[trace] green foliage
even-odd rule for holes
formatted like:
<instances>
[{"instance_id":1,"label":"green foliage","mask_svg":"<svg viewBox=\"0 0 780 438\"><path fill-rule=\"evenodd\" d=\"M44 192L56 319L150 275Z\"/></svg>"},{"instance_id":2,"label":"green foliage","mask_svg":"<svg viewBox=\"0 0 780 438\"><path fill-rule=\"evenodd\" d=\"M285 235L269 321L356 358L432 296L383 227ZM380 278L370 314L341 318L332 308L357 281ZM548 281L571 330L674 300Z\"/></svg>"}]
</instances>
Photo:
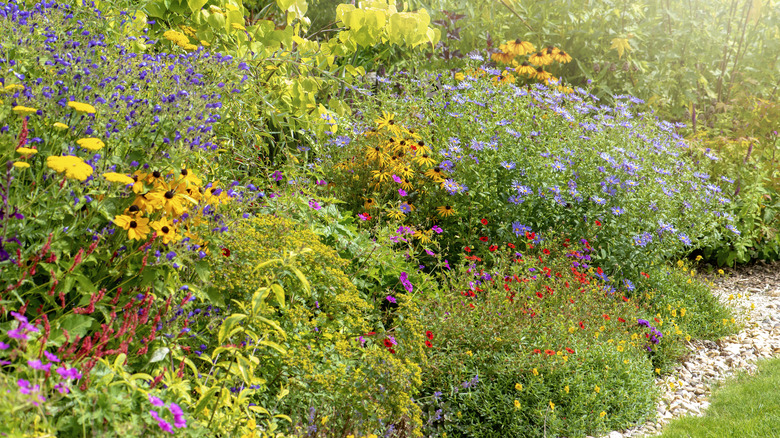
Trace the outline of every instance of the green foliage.
<instances>
[{"instance_id":1,"label":"green foliage","mask_svg":"<svg viewBox=\"0 0 780 438\"><path fill-rule=\"evenodd\" d=\"M520 437L591 435L627 426L654 412L654 380L643 331L637 324L639 314L630 299L624 300L614 293L586 266L571 261L586 261L589 248L576 249L567 242L549 241L521 253L507 248L484 252L482 256L468 256L471 261L447 274L447 292L425 301L425 322L434 335L434 348L424 373L427 436L494 436L497 432Z\"/></svg>"}]
</instances>

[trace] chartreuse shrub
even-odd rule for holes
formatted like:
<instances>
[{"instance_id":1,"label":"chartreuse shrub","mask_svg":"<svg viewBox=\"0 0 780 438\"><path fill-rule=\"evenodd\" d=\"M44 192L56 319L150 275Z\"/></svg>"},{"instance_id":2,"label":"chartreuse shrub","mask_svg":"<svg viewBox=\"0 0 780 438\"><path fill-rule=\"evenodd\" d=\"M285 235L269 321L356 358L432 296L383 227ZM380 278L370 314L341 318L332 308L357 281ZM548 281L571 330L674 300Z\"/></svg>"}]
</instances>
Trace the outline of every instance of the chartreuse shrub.
<instances>
[{"instance_id":1,"label":"chartreuse shrub","mask_svg":"<svg viewBox=\"0 0 780 438\"><path fill-rule=\"evenodd\" d=\"M291 419L290 430L310 436L341 436L382 432L386 430L418 430L420 426L419 409L411 399L420 384L420 365L425 359L424 330L416 316L419 309L407 296L398 294L394 300L398 307L391 325L377 325L378 308L361 297L350 277L350 262L339 257L335 250L320 242L320 238L305 226L281 217L262 215L235 226L226 243L226 257L215 260L213 281L224 296L238 302L244 302L258 290L269 290L265 318L273 320L286 334L285 339L277 341L287 353L261 356L256 372L263 379L271 394L285 393L277 408ZM271 404L273 397L264 401Z\"/></svg>"},{"instance_id":2,"label":"chartreuse shrub","mask_svg":"<svg viewBox=\"0 0 780 438\"><path fill-rule=\"evenodd\" d=\"M642 267L689 251L710 241L713 228L733 230L734 217L723 212L730 200L708 169L717 158L711 151L698 151L681 138L673 124L655 119L650 113L633 111L638 99L625 96L614 106L603 105L581 87L574 91L537 84L526 89L492 81L502 72L485 66L455 82L445 81L433 87L423 85L428 81L404 82L405 96L399 100L387 89L375 102L382 101L381 111L368 111L360 118L343 122L354 126L355 135L333 138L322 147L331 160L322 168L338 181L350 208L358 209L360 199L368 209L373 198L380 206L400 211L386 213L408 225L420 224L423 229L435 222L444 232L437 237L451 251L463 248L481 218L492 219L484 231L492 238L508 239L527 230L565 229L577 238L600 236L594 256L604 269L635 279Z\"/></svg>"},{"instance_id":3,"label":"chartreuse shrub","mask_svg":"<svg viewBox=\"0 0 780 438\"><path fill-rule=\"evenodd\" d=\"M529 240L488 244L480 242L469 247L465 263L447 273L443 293L425 300L423 322L432 333L433 345L423 376L425 389L420 401L425 412L426 436L491 436L502 435L524 437L592 435L628 426L654 413L655 388L650 353L669 340L662 334L645 326L646 318L639 301L611 290L602 271L589 265L594 249L586 242L543 240L529 233Z\"/></svg>"}]
</instances>

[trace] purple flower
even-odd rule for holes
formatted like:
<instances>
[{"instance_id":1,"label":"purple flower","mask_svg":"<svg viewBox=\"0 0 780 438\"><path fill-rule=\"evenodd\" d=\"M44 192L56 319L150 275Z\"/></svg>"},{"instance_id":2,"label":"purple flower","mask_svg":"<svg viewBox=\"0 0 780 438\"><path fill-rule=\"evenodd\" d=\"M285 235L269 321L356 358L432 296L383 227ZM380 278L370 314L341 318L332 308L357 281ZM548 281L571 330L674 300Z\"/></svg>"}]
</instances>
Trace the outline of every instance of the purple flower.
<instances>
[{"instance_id":1,"label":"purple flower","mask_svg":"<svg viewBox=\"0 0 780 438\"><path fill-rule=\"evenodd\" d=\"M45 355L47 359L52 362L60 362L60 359L55 355L47 351L44 351L44 357Z\"/></svg>"},{"instance_id":2,"label":"purple flower","mask_svg":"<svg viewBox=\"0 0 780 438\"><path fill-rule=\"evenodd\" d=\"M55 385L54 388L62 394L66 394L70 392L69 387L63 383L60 382Z\"/></svg>"},{"instance_id":3,"label":"purple flower","mask_svg":"<svg viewBox=\"0 0 780 438\"><path fill-rule=\"evenodd\" d=\"M158 407L164 407L164 402L160 399L156 397L155 397L150 394L148 397L149 401L153 406Z\"/></svg>"},{"instance_id":4,"label":"purple flower","mask_svg":"<svg viewBox=\"0 0 780 438\"><path fill-rule=\"evenodd\" d=\"M63 379L70 379L77 380L81 378L82 374L75 368L68 369L64 367L60 367L55 370Z\"/></svg>"},{"instance_id":5,"label":"purple flower","mask_svg":"<svg viewBox=\"0 0 780 438\"><path fill-rule=\"evenodd\" d=\"M650 327L650 325L649 321L642 319L638 319L637 322L640 326L649 327Z\"/></svg>"},{"instance_id":6,"label":"purple flower","mask_svg":"<svg viewBox=\"0 0 780 438\"><path fill-rule=\"evenodd\" d=\"M401 183L404 181L399 177L393 173L392 178L395 182L400 184Z\"/></svg>"},{"instance_id":7,"label":"purple flower","mask_svg":"<svg viewBox=\"0 0 780 438\"><path fill-rule=\"evenodd\" d=\"M32 369L49 372L51 367L51 363L44 365L41 360L37 359L34 360L28 360L28 364Z\"/></svg>"},{"instance_id":8,"label":"purple flower","mask_svg":"<svg viewBox=\"0 0 780 438\"><path fill-rule=\"evenodd\" d=\"M406 290L406 291L411 293L413 290L413 285L408 280L408 275L406 272L402 272L399 277L399 279Z\"/></svg>"},{"instance_id":9,"label":"purple flower","mask_svg":"<svg viewBox=\"0 0 780 438\"><path fill-rule=\"evenodd\" d=\"M317 201L313 200L310 200L309 202L309 206L314 209L316 210L320 210L321 208Z\"/></svg>"},{"instance_id":10,"label":"purple flower","mask_svg":"<svg viewBox=\"0 0 780 438\"><path fill-rule=\"evenodd\" d=\"M8 336L14 339L23 340L27 340L28 338L26 334L23 331L22 327L18 327L18 328L10 330L7 332Z\"/></svg>"},{"instance_id":11,"label":"purple flower","mask_svg":"<svg viewBox=\"0 0 780 438\"><path fill-rule=\"evenodd\" d=\"M398 192L401 197L403 197L407 196L407 192L406 191L402 189L398 189Z\"/></svg>"},{"instance_id":12,"label":"purple flower","mask_svg":"<svg viewBox=\"0 0 780 438\"><path fill-rule=\"evenodd\" d=\"M37 392L39 391L40 387L39 385L32 386L29 381L22 379L18 379L17 381L17 385L18 385L22 394L28 395L32 393Z\"/></svg>"},{"instance_id":13,"label":"purple flower","mask_svg":"<svg viewBox=\"0 0 780 438\"><path fill-rule=\"evenodd\" d=\"M389 295L385 298L391 303L396 304L397 302L395 298L393 296Z\"/></svg>"},{"instance_id":14,"label":"purple flower","mask_svg":"<svg viewBox=\"0 0 780 438\"><path fill-rule=\"evenodd\" d=\"M169 410L174 417L174 426L177 428L181 428L186 427L186 421L184 417L184 413L182 409L175 403L170 403Z\"/></svg>"},{"instance_id":15,"label":"purple flower","mask_svg":"<svg viewBox=\"0 0 780 438\"><path fill-rule=\"evenodd\" d=\"M443 231L443 229L436 225L435 225L430 229L433 231L438 234L441 234Z\"/></svg>"},{"instance_id":16,"label":"purple flower","mask_svg":"<svg viewBox=\"0 0 780 438\"><path fill-rule=\"evenodd\" d=\"M5 343L1 341L0 342L0 350L4 350L10 348L10 345Z\"/></svg>"}]
</instances>

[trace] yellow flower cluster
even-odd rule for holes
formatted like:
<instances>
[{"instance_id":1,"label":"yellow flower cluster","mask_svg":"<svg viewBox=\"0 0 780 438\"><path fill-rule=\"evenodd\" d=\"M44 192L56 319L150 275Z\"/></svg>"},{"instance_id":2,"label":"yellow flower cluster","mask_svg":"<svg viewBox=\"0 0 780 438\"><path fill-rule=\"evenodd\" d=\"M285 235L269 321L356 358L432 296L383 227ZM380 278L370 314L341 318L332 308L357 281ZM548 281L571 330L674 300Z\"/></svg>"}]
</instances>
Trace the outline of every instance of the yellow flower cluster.
<instances>
[{"instance_id":1,"label":"yellow flower cluster","mask_svg":"<svg viewBox=\"0 0 780 438\"><path fill-rule=\"evenodd\" d=\"M527 41L518 40L508 41L498 47L500 51L491 55L491 59L496 62L513 66L515 74L549 84L550 80L553 79L551 74L543 69L544 67L556 62L563 64L570 62L572 59L571 55L556 47L551 46L537 51L533 44ZM494 82L507 83L514 83L516 79L514 76L504 71L500 75L494 78ZM521 56L528 56L525 60L518 61L515 58ZM570 92L570 89L562 87L562 91Z\"/></svg>"},{"instance_id":2,"label":"yellow flower cluster","mask_svg":"<svg viewBox=\"0 0 780 438\"><path fill-rule=\"evenodd\" d=\"M115 217L114 223L127 231L131 240L144 240L153 229L165 245L179 240L185 236L204 249L207 243L191 232L192 228L206 221L200 214L190 214L184 221L180 217L193 206L202 204L215 205L227 203L230 199L227 194L216 186L208 188L202 187L202 180L185 167L175 175L171 173L165 174L159 171L146 172L136 171L132 176L111 172L102 174L108 181L131 185L136 197L131 205L122 214ZM151 221L150 216L156 216L157 220Z\"/></svg>"},{"instance_id":3,"label":"yellow flower cluster","mask_svg":"<svg viewBox=\"0 0 780 438\"><path fill-rule=\"evenodd\" d=\"M197 46L190 43L189 38L184 34L180 32L172 30L168 30L163 33L163 37L170 41L176 45L186 50L197 50Z\"/></svg>"}]
</instances>

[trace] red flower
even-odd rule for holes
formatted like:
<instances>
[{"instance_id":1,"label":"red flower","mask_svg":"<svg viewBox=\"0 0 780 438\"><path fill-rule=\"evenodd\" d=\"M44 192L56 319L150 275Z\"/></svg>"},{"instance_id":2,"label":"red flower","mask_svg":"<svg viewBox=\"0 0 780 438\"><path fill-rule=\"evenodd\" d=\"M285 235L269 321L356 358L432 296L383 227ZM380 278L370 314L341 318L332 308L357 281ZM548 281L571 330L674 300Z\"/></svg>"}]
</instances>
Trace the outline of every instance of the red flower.
<instances>
[{"instance_id":1,"label":"red flower","mask_svg":"<svg viewBox=\"0 0 780 438\"><path fill-rule=\"evenodd\" d=\"M468 246L464 248L464 251L468 253L472 252L471 251L470 246L469 248Z\"/></svg>"},{"instance_id":2,"label":"red flower","mask_svg":"<svg viewBox=\"0 0 780 438\"><path fill-rule=\"evenodd\" d=\"M392 348L388 348L388 350L391 354L395 354L397 352Z\"/></svg>"},{"instance_id":3,"label":"red flower","mask_svg":"<svg viewBox=\"0 0 780 438\"><path fill-rule=\"evenodd\" d=\"M482 225L486 225L488 224L488 220L484 218L482 219L481 220Z\"/></svg>"},{"instance_id":4,"label":"red flower","mask_svg":"<svg viewBox=\"0 0 780 438\"><path fill-rule=\"evenodd\" d=\"M556 354L556 352L552 350L547 349L546 351L545 349L545 354L549 355L547 356L552 356Z\"/></svg>"},{"instance_id":5,"label":"red flower","mask_svg":"<svg viewBox=\"0 0 780 438\"><path fill-rule=\"evenodd\" d=\"M640 272L640 275L644 276L644 277L649 279L649 274L648 274L644 272Z\"/></svg>"},{"instance_id":6,"label":"red flower","mask_svg":"<svg viewBox=\"0 0 780 438\"><path fill-rule=\"evenodd\" d=\"M430 341L426 340L425 343L425 345L429 348L433 347L432 346L432 343Z\"/></svg>"},{"instance_id":7,"label":"red flower","mask_svg":"<svg viewBox=\"0 0 780 438\"><path fill-rule=\"evenodd\" d=\"M393 345L393 344L389 339L385 339L383 342L385 347L387 348L391 348Z\"/></svg>"},{"instance_id":8,"label":"red flower","mask_svg":"<svg viewBox=\"0 0 780 438\"><path fill-rule=\"evenodd\" d=\"M498 247L496 246L498 245L491 245L489 248L490 251L492 252L496 251Z\"/></svg>"},{"instance_id":9,"label":"red flower","mask_svg":"<svg viewBox=\"0 0 780 438\"><path fill-rule=\"evenodd\" d=\"M222 255L225 257L230 257L231 253L231 251L227 248L225 247L221 249Z\"/></svg>"},{"instance_id":10,"label":"red flower","mask_svg":"<svg viewBox=\"0 0 780 438\"><path fill-rule=\"evenodd\" d=\"M426 331L425 335L429 340L433 340L434 338L434 337L433 333L429 330L430 331Z\"/></svg>"},{"instance_id":11,"label":"red flower","mask_svg":"<svg viewBox=\"0 0 780 438\"><path fill-rule=\"evenodd\" d=\"M621 317L618 317L618 321L622 323L624 323L627 321Z\"/></svg>"},{"instance_id":12,"label":"red flower","mask_svg":"<svg viewBox=\"0 0 780 438\"><path fill-rule=\"evenodd\" d=\"M602 226L602 224L599 220L595 220L595 225L598 226Z\"/></svg>"},{"instance_id":13,"label":"red flower","mask_svg":"<svg viewBox=\"0 0 780 438\"><path fill-rule=\"evenodd\" d=\"M483 242L486 242L490 239L486 236L483 236L478 239Z\"/></svg>"},{"instance_id":14,"label":"red flower","mask_svg":"<svg viewBox=\"0 0 780 438\"><path fill-rule=\"evenodd\" d=\"M550 254L550 250L546 248L545 247L542 251L545 255L549 255Z\"/></svg>"},{"instance_id":15,"label":"red flower","mask_svg":"<svg viewBox=\"0 0 780 438\"><path fill-rule=\"evenodd\" d=\"M540 292L536 292L536 294L538 297L539 298L543 298L543 294Z\"/></svg>"},{"instance_id":16,"label":"red flower","mask_svg":"<svg viewBox=\"0 0 780 438\"><path fill-rule=\"evenodd\" d=\"M624 302L628 302L629 300L629 298L628 298L624 296L623 295L622 299Z\"/></svg>"},{"instance_id":17,"label":"red flower","mask_svg":"<svg viewBox=\"0 0 780 438\"><path fill-rule=\"evenodd\" d=\"M609 315L605 314L604 313L603 317L605 320L609 320L611 319Z\"/></svg>"},{"instance_id":18,"label":"red flower","mask_svg":"<svg viewBox=\"0 0 780 438\"><path fill-rule=\"evenodd\" d=\"M539 349L534 349L533 352L535 354L540 354L541 352L541 350Z\"/></svg>"},{"instance_id":19,"label":"red flower","mask_svg":"<svg viewBox=\"0 0 780 438\"><path fill-rule=\"evenodd\" d=\"M568 353L573 354L576 352L572 349L568 347L565 348Z\"/></svg>"},{"instance_id":20,"label":"red flower","mask_svg":"<svg viewBox=\"0 0 780 438\"><path fill-rule=\"evenodd\" d=\"M508 243L507 246L512 249L515 249L515 245L511 243Z\"/></svg>"},{"instance_id":21,"label":"red flower","mask_svg":"<svg viewBox=\"0 0 780 438\"><path fill-rule=\"evenodd\" d=\"M369 332L364 335L366 336L371 336L376 334L376 332L372 332L374 331L370 332Z\"/></svg>"},{"instance_id":22,"label":"red flower","mask_svg":"<svg viewBox=\"0 0 780 438\"><path fill-rule=\"evenodd\" d=\"M584 326L584 324L581 320L579 323L579 327L582 329L586 328Z\"/></svg>"}]
</instances>

